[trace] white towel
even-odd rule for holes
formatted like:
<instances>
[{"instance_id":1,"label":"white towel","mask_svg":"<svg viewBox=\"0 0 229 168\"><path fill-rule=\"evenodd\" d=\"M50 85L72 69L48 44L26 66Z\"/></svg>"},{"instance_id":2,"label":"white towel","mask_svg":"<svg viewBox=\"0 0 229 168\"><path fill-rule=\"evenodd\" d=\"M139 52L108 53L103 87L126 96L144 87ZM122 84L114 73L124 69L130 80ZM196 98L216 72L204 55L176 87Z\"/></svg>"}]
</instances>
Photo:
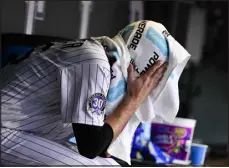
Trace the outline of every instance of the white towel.
<instances>
[{"instance_id":1,"label":"white towel","mask_svg":"<svg viewBox=\"0 0 229 168\"><path fill-rule=\"evenodd\" d=\"M142 73L157 60L168 61L168 67L161 81L157 87L147 98L133 116L119 136L108 148L108 153L130 164L131 143L135 131L140 122L150 122L154 121L161 122L173 122L177 114L179 107L179 100L178 81L183 70L190 57L190 55L168 32L162 24L151 21L142 20L131 24L118 33L118 35L111 39L107 37L101 37L100 39L102 44L107 47L107 54L116 58L117 61L113 64L112 69L113 70L112 74L115 78L111 79L111 85L108 94L106 112L108 115L112 113L117 106L121 103L125 95L126 89L126 83L128 75L127 71L130 61L135 65L135 75L137 76Z\"/></svg>"}]
</instances>

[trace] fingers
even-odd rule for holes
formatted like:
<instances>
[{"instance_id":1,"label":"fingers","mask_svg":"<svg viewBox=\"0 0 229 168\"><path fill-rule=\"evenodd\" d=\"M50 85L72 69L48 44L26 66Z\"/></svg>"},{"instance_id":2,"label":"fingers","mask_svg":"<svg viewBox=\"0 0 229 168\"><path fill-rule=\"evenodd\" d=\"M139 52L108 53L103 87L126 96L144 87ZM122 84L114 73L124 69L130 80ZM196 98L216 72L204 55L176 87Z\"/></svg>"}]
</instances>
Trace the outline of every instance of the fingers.
<instances>
[{"instance_id":1,"label":"fingers","mask_svg":"<svg viewBox=\"0 0 229 168\"><path fill-rule=\"evenodd\" d=\"M128 69L128 83L132 82L133 80L134 82L134 69L132 64L130 62Z\"/></svg>"},{"instance_id":2,"label":"fingers","mask_svg":"<svg viewBox=\"0 0 229 168\"><path fill-rule=\"evenodd\" d=\"M158 61L150 67L144 75L147 76L152 76L158 68L162 65L162 61Z\"/></svg>"},{"instance_id":3,"label":"fingers","mask_svg":"<svg viewBox=\"0 0 229 168\"><path fill-rule=\"evenodd\" d=\"M164 75L165 72L167 68L167 64L163 64L163 65L159 67L151 77L152 81L151 79L151 86L154 88L158 85Z\"/></svg>"},{"instance_id":4,"label":"fingers","mask_svg":"<svg viewBox=\"0 0 229 168\"><path fill-rule=\"evenodd\" d=\"M153 78L157 79L161 77L161 75L162 77L167 68L167 63L165 63L163 64L157 69L156 70L151 76Z\"/></svg>"}]
</instances>

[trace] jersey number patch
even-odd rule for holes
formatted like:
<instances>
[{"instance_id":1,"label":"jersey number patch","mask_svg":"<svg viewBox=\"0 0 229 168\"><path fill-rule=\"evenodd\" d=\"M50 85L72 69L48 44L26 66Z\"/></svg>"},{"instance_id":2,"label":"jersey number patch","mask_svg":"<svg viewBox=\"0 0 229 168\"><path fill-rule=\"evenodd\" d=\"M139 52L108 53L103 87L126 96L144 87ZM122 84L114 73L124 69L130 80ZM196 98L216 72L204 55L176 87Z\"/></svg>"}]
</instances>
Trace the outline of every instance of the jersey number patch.
<instances>
[{"instance_id":1,"label":"jersey number patch","mask_svg":"<svg viewBox=\"0 0 229 168\"><path fill-rule=\"evenodd\" d=\"M92 113L97 113L95 114L99 115L104 113L104 111L106 104L106 99L104 95L100 93L96 93L92 95L89 100L88 105L88 111Z\"/></svg>"}]
</instances>

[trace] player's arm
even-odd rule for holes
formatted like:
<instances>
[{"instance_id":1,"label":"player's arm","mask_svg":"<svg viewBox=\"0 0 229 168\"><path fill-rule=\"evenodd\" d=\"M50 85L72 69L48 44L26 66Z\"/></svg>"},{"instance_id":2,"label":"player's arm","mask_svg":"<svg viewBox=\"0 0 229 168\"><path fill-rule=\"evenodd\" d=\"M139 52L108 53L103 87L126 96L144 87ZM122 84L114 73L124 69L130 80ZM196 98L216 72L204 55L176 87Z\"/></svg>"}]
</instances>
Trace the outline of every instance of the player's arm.
<instances>
[{"instance_id":1,"label":"player's arm","mask_svg":"<svg viewBox=\"0 0 229 168\"><path fill-rule=\"evenodd\" d=\"M135 78L134 76L134 72L133 67L130 63L130 65L128 69L127 95L124 100L111 115L107 118L105 122L111 126L113 131L113 140L115 140L119 135L126 125L127 123L142 103L148 95L158 84L164 73L166 68L166 64L161 65L161 64L162 63L158 62L150 68L147 72L139 77Z\"/></svg>"},{"instance_id":2,"label":"player's arm","mask_svg":"<svg viewBox=\"0 0 229 168\"><path fill-rule=\"evenodd\" d=\"M107 94L110 84L111 75L110 70L110 66L106 55L103 48L99 48L98 46L93 47L90 43L90 46L86 46L85 48L90 48L90 52L88 49L80 50L82 52L82 56L76 57L73 65L65 68L60 69L59 78L61 89L61 111L63 123L72 123L73 128L75 137L76 137L78 149L80 154L88 158L93 158L101 154L108 147L111 142L113 138L113 130L109 124L104 123L105 114L106 98Z\"/></svg>"},{"instance_id":3,"label":"player's arm","mask_svg":"<svg viewBox=\"0 0 229 168\"><path fill-rule=\"evenodd\" d=\"M162 76L166 66L161 66L159 69L159 63L150 69L146 74L134 80L134 74L132 65L129 68L128 91L126 98L120 105L105 121L104 125L101 127L91 126L87 126L83 124L73 124L75 135L77 139L79 151L86 157L93 158L104 153L107 149L112 141L115 140L124 128L134 113L143 101L152 90L152 89L156 87L158 83Z\"/></svg>"},{"instance_id":4,"label":"player's arm","mask_svg":"<svg viewBox=\"0 0 229 168\"><path fill-rule=\"evenodd\" d=\"M133 77L133 68L131 67L129 74L130 77L128 83L128 93L126 98L114 112L112 115L107 118L105 122L104 121L105 98L107 95L110 83L110 76L109 67L106 63L107 60L103 63L96 61L94 54L89 54L87 60L94 60L94 62L87 61L85 64L78 64L69 68L62 69L60 74L61 92L61 108L62 118L64 123L72 123L75 136L80 154L89 158L93 158L103 153L108 147L113 140L115 140L131 117L143 100L140 100L149 95L146 88L147 93L143 94L139 86L143 84L145 80L149 82L151 77L144 76L135 80ZM150 84L145 82L145 87L151 86ZM100 60L107 57L102 56ZM155 77L154 83L157 82Z\"/></svg>"}]
</instances>

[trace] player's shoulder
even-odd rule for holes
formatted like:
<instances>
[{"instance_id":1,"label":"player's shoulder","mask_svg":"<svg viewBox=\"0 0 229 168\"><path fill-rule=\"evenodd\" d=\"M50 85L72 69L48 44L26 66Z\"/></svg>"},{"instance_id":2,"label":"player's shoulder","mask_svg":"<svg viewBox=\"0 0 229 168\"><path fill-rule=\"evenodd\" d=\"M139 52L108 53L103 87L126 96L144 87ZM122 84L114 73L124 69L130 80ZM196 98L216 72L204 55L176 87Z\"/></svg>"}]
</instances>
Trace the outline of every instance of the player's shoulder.
<instances>
[{"instance_id":1,"label":"player's shoulder","mask_svg":"<svg viewBox=\"0 0 229 168\"><path fill-rule=\"evenodd\" d=\"M79 39L67 41L64 43L62 43L61 48L62 50L73 49L81 48L82 50L87 51L97 50L98 52L105 53L105 49L104 48L100 42L101 41L99 41L92 37L88 38L82 39Z\"/></svg>"},{"instance_id":2,"label":"player's shoulder","mask_svg":"<svg viewBox=\"0 0 229 168\"><path fill-rule=\"evenodd\" d=\"M86 39L72 40L62 43L59 47L58 45L58 49L60 49L62 54L61 55L59 58L59 60L63 60L60 62L65 62L67 59L67 61L72 64L67 65L67 67L77 64L97 64L103 66L110 67L109 62L105 49L99 40L97 40L94 38L88 38Z\"/></svg>"},{"instance_id":3,"label":"player's shoulder","mask_svg":"<svg viewBox=\"0 0 229 168\"><path fill-rule=\"evenodd\" d=\"M107 56L105 50L103 46L99 41L94 38L90 37L91 38L83 39L79 39L75 40L67 41L60 46L61 51L62 51L68 55L86 55L92 57L99 57L105 59L107 59Z\"/></svg>"}]
</instances>

